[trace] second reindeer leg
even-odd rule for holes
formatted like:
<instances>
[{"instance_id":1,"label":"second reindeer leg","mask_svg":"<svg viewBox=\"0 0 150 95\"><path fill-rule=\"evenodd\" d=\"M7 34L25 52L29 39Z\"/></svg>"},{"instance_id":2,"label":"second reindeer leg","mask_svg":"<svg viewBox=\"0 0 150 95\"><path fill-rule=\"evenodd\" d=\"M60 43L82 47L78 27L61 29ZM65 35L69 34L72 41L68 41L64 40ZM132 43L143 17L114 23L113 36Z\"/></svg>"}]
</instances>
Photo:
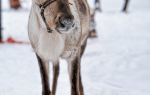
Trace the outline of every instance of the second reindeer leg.
<instances>
[{"instance_id":1,"label":"second reindeer leg","mask_svg":"<svg viewBox=\"0 0 150 95\"><path fill-rule=\"evenodd\" d=\"M49 63L44 62L44 60L43 60L37 55L36 55L38 60L40 71L41 76L42 88L42 95L51 95L49 83L49 77L48 73L49 71L48 70L48 66L47 68L48 64Z\"/></svg>"},{"instance_id":2,"label":"second reindeer leg","mask_svg":"<svg viewBox=\"0 0 150 95\"><path fill-rule=\"evenodd\" d=\"M69 60L68 61L68 68L70 80L71 88L71 95L84 95L82 81L81 80L80 69L81 55L80 56L81 52L79 49L80 53L79 51L77 54L73 59Z\"/></svg>"},{"instance_id":3,"label":"second reindeer leg","mask_svg":"<svg viewBox=\"0 0 150 95\"><path fill-rule=\"evenodd\" d=\"M59 73L59 61L55 62L53 64L53 78L52 91L52 95L55 95L56 93L57 84Z\"/></svg>"}]
</instances>

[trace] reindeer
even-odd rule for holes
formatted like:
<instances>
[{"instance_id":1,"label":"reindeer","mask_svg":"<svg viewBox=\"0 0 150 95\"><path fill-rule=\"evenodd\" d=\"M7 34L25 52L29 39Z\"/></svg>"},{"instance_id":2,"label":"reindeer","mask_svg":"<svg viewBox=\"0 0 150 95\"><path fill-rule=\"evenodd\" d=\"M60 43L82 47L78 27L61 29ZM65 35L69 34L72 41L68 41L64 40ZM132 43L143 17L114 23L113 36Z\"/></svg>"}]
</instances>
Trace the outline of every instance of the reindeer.
<instances>
[{"instance_id":1,"label":"reindeer","mask_svg":"<svg viewBox=\"0 0 150 95\"><path fill-rule=\"evenodd\" d=\"M28 33L32 48L33 48L37 58L40 70L42 86L42 95L55 95L57 86L57 82L59 74L59 59L62 58L66 60L68 64L68 69L71 87L71 95L84 95L84 93L81 76L81 58L84 52L86 45L87 40L89 33L90 14L89 9L87 2L87 0L32 0L32 7L30 13L28 25ZM53 67L53 74L52 85L50 85L49 76L49 62L51 62ZM52 86L52 89L50 89L50 86Z\"/></svg>"}]
</instances>

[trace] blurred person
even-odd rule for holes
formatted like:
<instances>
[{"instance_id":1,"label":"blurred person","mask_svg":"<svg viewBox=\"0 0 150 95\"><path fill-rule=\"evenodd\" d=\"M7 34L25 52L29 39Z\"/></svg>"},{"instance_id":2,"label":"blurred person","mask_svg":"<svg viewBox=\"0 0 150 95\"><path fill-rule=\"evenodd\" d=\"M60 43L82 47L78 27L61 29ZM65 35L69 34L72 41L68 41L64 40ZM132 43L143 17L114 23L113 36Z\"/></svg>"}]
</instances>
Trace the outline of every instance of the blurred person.
<instances>
[{"instance_id":1,"label":"blurred person","mask_svg":"<svg viewBox=\"0 0 150 95\"><path fill-rule=\"evenodd\" d=\"M89 36L90 38L94 38L97 37L96 25L95 18L95 10L93 13L91 10L91 14L90 17L91 15L90 26L90 31Z\"/></svg>"},{"instance_id":2,"label":"blurred person","mask_svg":"<svg viewBox=\"0 0 150 95\"><path fill-rule=\"evenodd\" d=\"M10 0L9 3L10 3L10 7L14 9L19 9L21 7L20 0Z\"/></svg>"},{"instance_id":3,"label":"blurred person","mask_svg":"<svg viewBox=\"0 0 150 95\"><path fill-rule=\"evenodd\" d=\"M95 0L94 4L95 2L95 10L102 12L100 11L102 11L101 8L100 4L100 0Z\"/></svg>"},{"instance_id":4,"label":"blurred person","mask_svg":"<svg viewBox=\"0 0 150 95\"><path fill-rule=\"evenodd\" d=\"M92 38L98 37L97 36L96 26L95 17L96 11L102 12L101 11L100 4L100 0L95 0L94 3L94 7L95 5L94 9L91 8L90 12L91 16L90 29L89 37Z\"/></svg>"}]
</instances>

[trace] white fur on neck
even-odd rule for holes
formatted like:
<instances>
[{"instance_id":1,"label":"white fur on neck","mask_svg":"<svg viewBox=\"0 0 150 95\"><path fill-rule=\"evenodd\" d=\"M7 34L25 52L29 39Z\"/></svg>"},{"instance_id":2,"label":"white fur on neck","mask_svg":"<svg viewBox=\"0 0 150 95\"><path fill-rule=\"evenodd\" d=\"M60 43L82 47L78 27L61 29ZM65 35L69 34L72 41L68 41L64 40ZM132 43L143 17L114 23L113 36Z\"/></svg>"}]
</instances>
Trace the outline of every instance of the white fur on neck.
<instances>
[{"instance_id":1,"label":"white fur on neck","mask_svg":"<svg viewBox=\"0 0 150 95\"><path fill-rule=\"evenodd\" d=\"M64 48L64 41L63 37L58 33L59 32L53 31L53 33L48 33L44 23L43 22L39 13L40 13L40 11L37 5L33 4L32 7L30 14L29 21L28 30L29 28L29 38L34 49L37 54L46 61L51 61L49 60L53 61L57 60L60 55L62 52Z\"/></svg>"},{"instance_id":2,"label":"white fur on neck","mask_svg":"<svg viewBox=\"0 0 150 95\"><path fill-rule=\"evenodd\" d=\"M54 61L58 60L59 57L62 53L64 49L64 41L63 37L58 33L59 32L53 31L53 33L48 33L44 31L41 31L39 38L38 44L36 50L36 51L40 57L46 60L47 61Z\"/></svg>"}]
</instances>

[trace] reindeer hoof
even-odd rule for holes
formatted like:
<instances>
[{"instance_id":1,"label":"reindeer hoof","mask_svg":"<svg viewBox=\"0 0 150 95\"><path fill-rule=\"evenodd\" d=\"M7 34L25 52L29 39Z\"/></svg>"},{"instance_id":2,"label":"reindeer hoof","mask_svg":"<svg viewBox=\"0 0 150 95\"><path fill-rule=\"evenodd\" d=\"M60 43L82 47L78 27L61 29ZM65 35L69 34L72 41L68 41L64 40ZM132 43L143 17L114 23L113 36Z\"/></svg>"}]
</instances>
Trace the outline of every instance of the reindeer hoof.
<instances>
[{"instance_id":1,"label":"reindeer hoof","mask_svg":"<svg viewBox=\"0 0 150 95\"><path fill-rule=\"evenodd\" d=\"M51 95L51 93L48 89L47 91L42 91L42 95Z\"/></svg>"}]
</instances>

